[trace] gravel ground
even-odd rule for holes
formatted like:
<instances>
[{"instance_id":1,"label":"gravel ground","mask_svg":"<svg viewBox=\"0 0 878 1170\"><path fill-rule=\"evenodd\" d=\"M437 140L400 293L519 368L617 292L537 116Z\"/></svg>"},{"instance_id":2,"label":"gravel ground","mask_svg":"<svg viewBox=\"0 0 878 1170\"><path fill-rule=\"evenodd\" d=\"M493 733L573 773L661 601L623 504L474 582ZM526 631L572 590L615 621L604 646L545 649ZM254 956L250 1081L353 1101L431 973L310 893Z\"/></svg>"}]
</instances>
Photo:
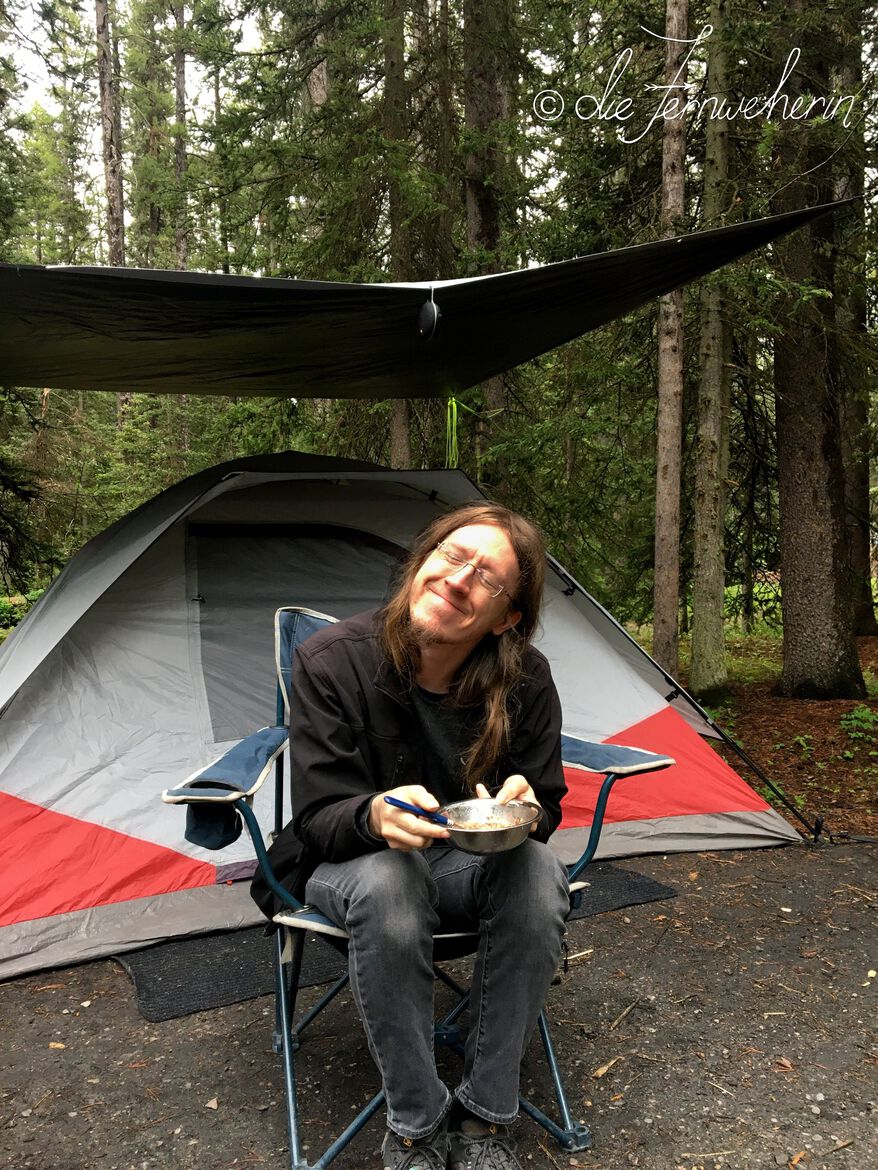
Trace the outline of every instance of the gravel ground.
<instances>
[{"instance_id":1,"label":"gravel ground","mask_svg":"<svg viewBox=\"0 0 878 1170\"><path fill-rule=\"evenodd\" d=\"M549 997L556 1041L574 1113L585 1118L594 1133L595 1150L572 1155L549 1143L528 1119L517 1125L521 1161L537 1167L758 1170L779 1166L802 1170L871 1170L878 1165L878 1023L875 1008L878 948L875 844L643 858L620 863L678 888L678 898L580 920L569 928L570 967ZM0 1102L0 1166L20 1170L220 1170L233 1167L287 1166L281 1064L269 1049L272 1003L266 998L157 1025L140 1018L129 981L117 964L107 960L24 978L0 985L4 1056ZM328 1136L378 1086L350 1000L315 1026L305 1052L300 1096L312 1158ZM375 1167L382 1129L375 1121L334 1164L339 1170ZM523 1068L524 1081L537 1101L546 1101L547 1079L543 1058L534 1047ZM454 1058L449 1055L442 1064L453 1078Z\"/></svg>"}]
</instances>

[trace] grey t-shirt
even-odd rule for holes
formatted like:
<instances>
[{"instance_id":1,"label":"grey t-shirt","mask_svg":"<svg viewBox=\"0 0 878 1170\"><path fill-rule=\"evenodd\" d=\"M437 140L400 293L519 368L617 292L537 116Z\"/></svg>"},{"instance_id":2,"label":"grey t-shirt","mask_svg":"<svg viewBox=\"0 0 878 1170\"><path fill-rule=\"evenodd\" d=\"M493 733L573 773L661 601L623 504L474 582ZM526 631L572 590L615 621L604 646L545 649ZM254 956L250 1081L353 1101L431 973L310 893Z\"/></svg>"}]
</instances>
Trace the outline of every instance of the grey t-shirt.
<instances>
[{"instance_id":1,"label":"grey t-shirt","mask_svg":"<svg viewBox=\"0 0 878 1170\"><path fill-rule=\"evenodd\" d=\"M424 737L424 761L425 773L420 780L423 786L443 804L466 798L471 794L466 790L462 776L462 757L472 741L473 731L467 711L446 705L444 695L429 692L416 685L410 694Z\"/></svg>"}]
</instances>

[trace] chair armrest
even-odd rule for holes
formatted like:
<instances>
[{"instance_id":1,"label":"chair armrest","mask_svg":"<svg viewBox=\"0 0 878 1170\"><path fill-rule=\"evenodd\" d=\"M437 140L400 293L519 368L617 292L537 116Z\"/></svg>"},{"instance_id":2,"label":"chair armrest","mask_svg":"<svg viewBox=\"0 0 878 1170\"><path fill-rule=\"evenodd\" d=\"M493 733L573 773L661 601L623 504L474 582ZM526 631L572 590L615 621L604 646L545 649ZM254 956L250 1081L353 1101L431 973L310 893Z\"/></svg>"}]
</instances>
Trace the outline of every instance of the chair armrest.
<instances>
[{"instance_id":1,"label":"chair armrest","mask_svg":"<svg viewBox=\"0 0 878 1170\"><path fill-rule=\"evenodd\" d=\"M606 743L598 743L562 735L562 758L565 765L598 774L630 775L655 771L674 765L676 761L671 757L650 752L642 749Z\"/></svg>"},{"instance_id":2,"label":"chair armrest","mask_svg":"<svg viewBox=\"0 0 878 1170\"><path fill-rule=\"evenodd\" d=\"M218 803L233 803L256 792L269 774L275 761L288 744L288 733L285 727L265 727L245 738L205 768L194 773L179 786L162 792L162 801L171 804Z\"/></svg>"},{"instance_id":3,"label":"chair armrest","mask_svg":"<svg viewBox=\"0 0 878 1170\"><path fill-rule=\"evenodd\" d=\"M574 884L584 868L592 859L597 849L603 825L607 802L612 788L616 781L625 776L654 772L674 765L676 761L671 757L620 745L591 742L562 735L562 759L565 767L575 768L605 776L597 800L589 838L586 847L577 862L568 867L568 879Z\"/></svg>"},{"instance_id":4,"label":"chair armrest","mask_svg":"<svg viewBox=\"0 0 878 1170\"><path fill-rule=\"evenodd\" d=\"M204 769L192 774L182 785L162 792L163 803L187 805L185 837L192 843L209 850L218 850L226 847L238 839L242 830L242 815L258 854L262 844L259 826L249 806L249 801L262 784L288 743L288 733L285 727L265 727L245 738Z\"/></svg>"}]
</instances>

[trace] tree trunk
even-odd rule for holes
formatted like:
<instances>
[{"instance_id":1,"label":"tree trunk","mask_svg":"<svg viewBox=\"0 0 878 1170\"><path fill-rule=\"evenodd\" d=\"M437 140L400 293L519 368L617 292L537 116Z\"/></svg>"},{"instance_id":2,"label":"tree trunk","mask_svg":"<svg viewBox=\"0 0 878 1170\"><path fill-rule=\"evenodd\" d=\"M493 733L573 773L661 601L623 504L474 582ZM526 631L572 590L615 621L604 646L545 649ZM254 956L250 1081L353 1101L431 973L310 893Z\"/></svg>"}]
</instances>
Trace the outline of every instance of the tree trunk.
<instances>
[{"instance_id":1,"label":"tree trunk","mask_svg":"<svg viewBox=\"0 0 878 1170\"><path fill-rule=\"evenodd\" d=\"M408 110L408 89L405 72L404 22L407 9L406 0L384 0L384 100L383 111L388 188L390 243L390 270L392 278L397 281L410 280L412 271L412 244L402 177L407 169L406 143L410 121ZM411 466L410 419L409 405L406 399L393 399L391 407L391 467L402 468Z\"/></svg>"},{"instance_id":2,"label":"tree trunk","mask_svg":"<svg viewBox=\"0 0 878 1170\"><path fill-rule=\"evenodd\" d=\"M186 137L186 111L185 48L183 39L185 31L185 6L177 2L174 6L174 15L176 30L176 41L174 54L175 96L174 170L177 206L175 226L175 251L177 268L184 271L188 265L188 217L187 198L184 186L187 168Z\"/></svg>"},{"instance_id":3,"label":"tree trunk","mask_svg":"<svg viewBox=\"0 0 878 1170\"><path fill-rule=\"evenodd\" d=\"M457 273L455 223L462 189L458 153L458 116L455 88L458 64L452 53L449 31L449 0L410 0L411 26L408 81L410 126L418 129L409 139L416 143L416 166L425 168L436 181L435 201L429 215L418 215L412 227L413 279L449 278ZM445 399L410 404L413 418L413 434L417 434L421 463L429 466L430 452L439 448L447 414Z\"/></svg>"},{"instance_id":4,"label":"tree trunk","mask_svg":"<svg viewBox=\"0 0 878 1170\"><path fill-rule=\"evenodd\" d=\"M511 74L514 39L514 8L512 0L495 0L487 4L479 0L463 0L464 115L466 132L470 145L466 156L464 183L466 207L467 241L477 273L499 272L504 197L508 198L509 170L502 135L509 122L512 97ZM507 476L505 466L498 460L486 461L483 457L498 423L507 406L506 380L501 373L481 384L485 410L478 423L477 448L480 480L486 476L492 489L502 496Z\"/></svg>"},{"instance_id":5,"label":"tree trunk","mask_svg":"<svg viewBox=\"0 0 878 1170\"><path fill-rule=\"evenodd\" d=\"M727 467L729 452L729 426L731 335L725 316L721 286L716 280L707 279L702 284L698 409L695 470L693 591L691 658L689 689L698 696L714 697L727 686L724 629L725 605L725 580L724 547ZM729 206L729 135L726 121L708 117L705 127L705 152L703 204L705 228L719 227ZM728 95L728 77L724 37L726 13L726 0L713 0L709 20L714 29L708 60L708 92L719 100Z\"/></svg>"},{"instance_id":6,"label":"tree trunk","mask_svg":"<svg viewBox=\"0 0 878 1170\"><path fill-rule=\"evenodd\" d=\"M217 199L217 209L218 229L221 259L221 267L223 274L229 275L231 268L230 259L231 251L230 247L229 230L228 200L222 189L224 176L218 175L218 183L220 192ZM222 106L219 65L213 72L213 111L215 124L219 125Z\"/></svg>"},{"instance_id":7,"label":"tree trunk","mask_svg":"<svg viewBox=\"0 0 878 1170\"><path fill-rule=\"evenodd\" d=\"M109 0L96 0L96 41L106 205L106 221L108 262L111 267L123 267L125 263L124 246L124 213L121 140L119 132L120 118L117 89L114 78Z\"/></svg>"},{"instance_id":8,"label":"tree trunk","mask_svg":"<svg viewBox=\"0 0 878 1170\"><path fill-rule=\"evenodd\" d=\"M804 298L795 286L785 297L779 317L783 328L775 343L774 372L779 479L782 608L785 658L779 692L789 697L817 699L864 697L865 689L853 634L849 584L849 546L845 510L845 480L842 460L840 392L828 352L835 325L832 297ZM780 186L774 209L779 212L832 198L825 163L827 144L818 138L816 126L780 123L776 148ZM775 247L783 280L834 292L833 223L823 220L797 231ZM825 38L813 30L802 41L802 68L787 81L791 101L801 92L801 76L808 76L809 92L826 96L829 90ZM794 0L791 15L801 17L802 0Z\"/></svg>"},{"instance_id":9,"label":"tree trunk","mask_svg":"<svg viewBox=\"0 0 878 1170\"><path fill-rule=\"evenodd\" d=\"M391 404L391 448L390 465L394 468L409 468L411 464L410 412L408 399L392 399Z\"/></svg>"},{"instance_id":10,"label":"tree trunk","mask_svg":"<svg viewBox=\"0 0 878 1170\"><path fill-rule=\"evenodd\" d=\"M456 274L456 255L454 235L455 213L459 197L459 182L457 153L458 120L454 89L455 71L450 42L448 0L411 0L412 26L412 57L419 62L419 72L410 82L410 123L420 129L422 160L427 169L442 181L437 193L438 204L428 216L420 217L417 226L418 241L422 267L421 278L448 278Z\"/></svg>"},{"instance_id":11,"label":"tree trunk","mask_svg":"<svg viewBox=\"0 0 878 1170\"><path fill-rule=\"evenodd\" d=\"M653 655L663 668L675 675L679 668L678 627L680 555L680 498L683 388L683 291L677 290L661 298L659 319L657 441ZM681 116L664 121L662 160L662 204L661 217L665 235L673 235L679 229L685 206L685 119ZM665 71L666 85L685 83L685 57L688 16L688 0L667 0L665 35L668 39Z\"/></svg>"},{"instance_id":12,"label":"tree trunk","mask_svg":"<svg viewBox=\"0 0 878 1170\"><path fill-rule=\"evenodd\" d=\"M857 118L847 131L843 150L839 154L835 199L859 197L860 202L844 213L836 228L843 236L839 252L841 257L835 301L838 328L837 353L843 389L843 432L842 451L845 473L846 512L850 550L850 585L854 632L858 635L878 635L872 590L870 552L870 468L869 385L874 372L874 357L867 339L866 236L864 185L866 159L863 119ZM863 90L862 36L855 20L850 20L843 36L841 61L833 75L832 90L840 94L856 94Z\"/></svg>"},{"instance_id":13,"label":"tree trunk","mask_svg":"<svg viewBox=\"0 0 878 1170\"><path fill-rule=\"evenodd\" d=\"M118 73L118 50L112 34L112 19L108 0L95 0L96 45L106 209L107 256L110 267L125 267L124 208L121 132L121 110L117 83ZM116 395L116 409L117 425L121 425L132 400L131 393L121 392Z\"/></svg>"},{"instance_id":14,"label":"tree trunk","mask_svg":"<svg viewBox=\"0 0 878 1170\"><path fill-rule=\"evenodd\" d=\"M319 55L308 75L306 81L306 87L312 108L319 109L326 105L329 98L330 86L329 69L324 47L326 36L324 30L320 29L316 34L313 44ZM318 0L314 10L320 14L325 8L325 0Z\"/></svg>"}]
</instances>

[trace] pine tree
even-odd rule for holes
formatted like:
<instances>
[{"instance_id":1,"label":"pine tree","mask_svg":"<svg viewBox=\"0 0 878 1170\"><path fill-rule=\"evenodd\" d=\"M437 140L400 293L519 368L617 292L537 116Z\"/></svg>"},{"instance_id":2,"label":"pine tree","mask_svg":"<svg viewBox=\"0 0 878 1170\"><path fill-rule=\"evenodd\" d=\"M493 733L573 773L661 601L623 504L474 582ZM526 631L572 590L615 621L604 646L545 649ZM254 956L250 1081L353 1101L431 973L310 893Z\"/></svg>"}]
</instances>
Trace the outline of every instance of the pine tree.
<instances>
[{"instance_id":1,"label":"pine tree","mask_svg":"<svg viewBox=\"0 0 878 1170\"><path fill-rule=\"evenodd\" d=\"M854 642L849 585L849 551L840 427L841 387L828 350L835 326L832 297L835 281L834 224L823 219L789 237L777 247L779 272L786 285L781 309L783 324L774 341L774 368L779 470L784 661L781 692L800 698L864 697L865 688ZM774 199L778 210L828 200L832 193L825 163L831 151L828 126L813 123L785 124L777 138L777 161L789 177ZM791 11L802 50L804 72L789 79L790 95L804 96L805 77L812 96L825 97L829 94L828 51L838 33L830 12L809 10L805 21L804 0L794 0Z\"/></svg>"}]
</instances>

